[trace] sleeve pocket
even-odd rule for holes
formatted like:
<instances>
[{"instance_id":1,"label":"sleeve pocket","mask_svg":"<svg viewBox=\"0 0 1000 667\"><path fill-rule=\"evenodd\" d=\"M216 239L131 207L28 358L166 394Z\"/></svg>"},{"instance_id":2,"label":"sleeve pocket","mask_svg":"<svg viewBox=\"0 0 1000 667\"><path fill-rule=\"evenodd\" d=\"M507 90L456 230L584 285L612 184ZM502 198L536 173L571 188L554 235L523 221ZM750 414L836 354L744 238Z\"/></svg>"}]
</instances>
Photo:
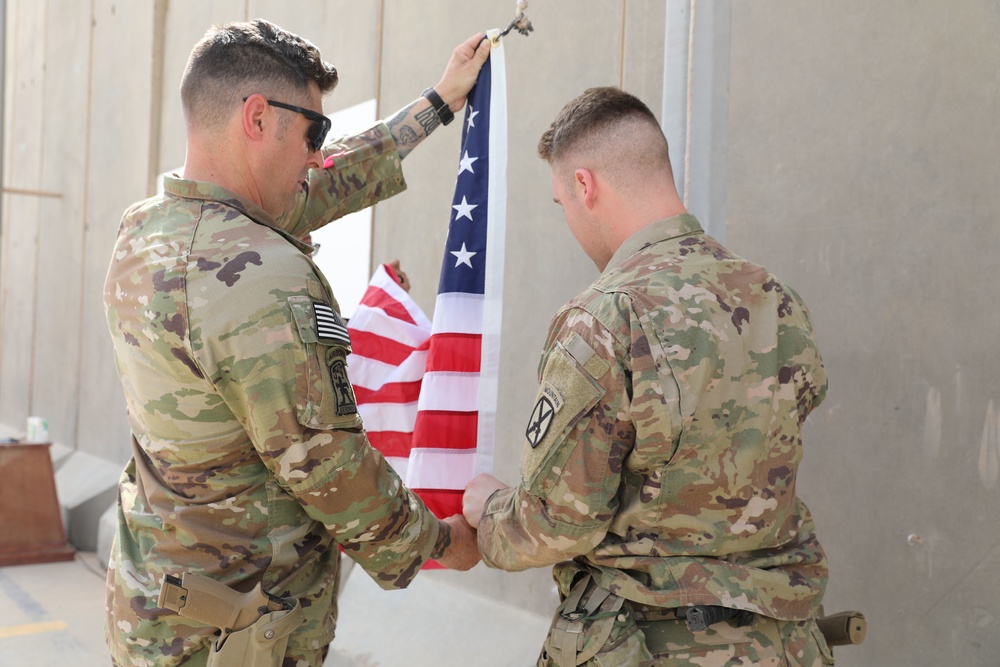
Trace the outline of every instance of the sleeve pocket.
<instances>
[{"instance_id":1,"label":"sleeve pocket","mask_svg":"<svg viewBox=\"0 0 1000 667\"><path fill-rule=\"evenodd\" d=\"M543 495L542 488L550 472L560 467L569 455L573 447L562 445L573 428L598 402L605 392L599 383L591 377L562 344L558 343L556 349L549 355L525 434L526 439L521 460L522 475L528 491L536 495Z\"/></svg>"},{"instance_id":2,"label":"sleeve pocket","mask_svg":"<svg viewBox=\"0 0 1000 667\"><path fill-rule=\"evenodd\" d=\"M291 296L288 300L295 326L302 343L302 352L296 362L296 412L299 423L304 426L319 430L354 428L360 427L362 423L357 407L353 389L348 379L346 357L350 350L349 344L339 345L324 344L318 337L313 300L308 296Z\"/></svg>"}]
</instances>

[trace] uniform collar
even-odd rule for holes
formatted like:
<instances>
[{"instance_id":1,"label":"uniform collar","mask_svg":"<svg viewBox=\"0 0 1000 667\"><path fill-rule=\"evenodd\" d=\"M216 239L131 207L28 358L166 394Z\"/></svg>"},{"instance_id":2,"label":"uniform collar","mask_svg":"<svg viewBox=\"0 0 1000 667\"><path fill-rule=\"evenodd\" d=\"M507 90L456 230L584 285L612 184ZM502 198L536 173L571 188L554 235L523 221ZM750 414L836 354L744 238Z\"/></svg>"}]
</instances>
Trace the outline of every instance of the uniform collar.
<instances>
[{"instance_id":1,"label":"uniform collar","mask_svg":"<svg viewBox=\"0 0 1000 667\"><path fill-rule=\"evenodd\" d=\"M281 228L273 216L252 202L240 196L217 185L207 182L187 180L173 174L169 174L164 177L164 193L181 198L217 202L229 207L235 209L254 222L271 228L291 242L304 253L309 254L313 251L313 247L289 234Z\"/></svg>"},{"instance_id":2,"label":"uniform collar","mask_svg":"<svg viewBox=\"0 0 1000 667\"><path fill-rule=\"evenodd\" d=\"M639 230L623 242L611 259L602 274L607 274L622 264L630 257L649 245L681 236L694 233L704 233L697 219L689 212L656 221Z\"/></svg>"}]
</instances>

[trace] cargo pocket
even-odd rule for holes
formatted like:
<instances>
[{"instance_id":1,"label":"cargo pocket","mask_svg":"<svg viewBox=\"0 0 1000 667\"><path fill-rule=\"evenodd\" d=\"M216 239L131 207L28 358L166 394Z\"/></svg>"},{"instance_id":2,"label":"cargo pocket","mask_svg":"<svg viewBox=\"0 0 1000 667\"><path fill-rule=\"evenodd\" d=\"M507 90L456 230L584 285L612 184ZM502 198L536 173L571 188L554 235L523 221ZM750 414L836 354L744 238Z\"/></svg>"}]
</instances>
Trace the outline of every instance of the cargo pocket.
<instances>
[{"instance_id":1,"label":"cargo pocket","mask_svg":"<svg viewBox=\"0 0 1000 667\"><path fill-rule=\"evenodd\" d=\"M570 454L567 449L559 446L577 423L595 407L606 391L597 381L610 367L608 362L598 357L583 339L574 333L565 345L558 343L546 362L533 410L525 432L526 439L521 460L521 471L530 493L540 493L539 485L545 478L544 471L560 466Z\"/></svg>"}]
</instances>

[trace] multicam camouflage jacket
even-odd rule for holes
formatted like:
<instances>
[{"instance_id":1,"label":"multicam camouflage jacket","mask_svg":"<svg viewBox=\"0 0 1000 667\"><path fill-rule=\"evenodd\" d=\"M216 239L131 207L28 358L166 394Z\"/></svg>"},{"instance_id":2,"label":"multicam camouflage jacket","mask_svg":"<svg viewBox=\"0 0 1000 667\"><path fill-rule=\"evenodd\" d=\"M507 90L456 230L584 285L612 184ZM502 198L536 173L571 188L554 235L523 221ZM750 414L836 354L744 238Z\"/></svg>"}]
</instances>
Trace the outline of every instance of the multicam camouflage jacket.
<instances>
[{"instance_id":1,"label":"multicam camouflage jacket","mask_svg":"<svg viewBox=\"0 0 1000 667\"><path fill-rule=\"evenodd\" d=\"M825 396L826 378L806 308L797 295L763 269L735 256L703 232L695 218L687 214L654 223L624 242L598 280L555 315L541 361L539 390L526 433L519 485L492 495L478 530L484 563L512 571L556 563L554 574L564 597L576 573L589 569L598 584L627 599L661 607L707 604L746 609L779 619L805 619L816 612L827 580L826 562L807 508L796 496L796 471L802 455L801 427L807 415Z\"/></svg>"},{"instance_id":2,"label":"multicam camouflage jacket","mask_svg":"<svg viewBox=\"0 0 1000 667\"><path fill-rule=\"evenodd\" d=\"M156 606L163 575L198 572L245 592L261 581L265 592L301 600L307 622L292 635L289 647L322 648L333 639L339 543L383 588L406 587L435 547L440 524L367 442L345 368L350 341L327 282L308 256L311 247L296 239L333 219L405 190L396 146L383 123L363 134L324 147L334 166L310 172L308 194L303 193L294 211L277 221L251 203L210 184L166 178L165 194L134 205L124 215L106 282L105 306L133 434L133 455L120 480L117 532L108 574L108 641L115 659L122 665L175 665L210 642L213 629Z\"/></svg>"}]
</instances>

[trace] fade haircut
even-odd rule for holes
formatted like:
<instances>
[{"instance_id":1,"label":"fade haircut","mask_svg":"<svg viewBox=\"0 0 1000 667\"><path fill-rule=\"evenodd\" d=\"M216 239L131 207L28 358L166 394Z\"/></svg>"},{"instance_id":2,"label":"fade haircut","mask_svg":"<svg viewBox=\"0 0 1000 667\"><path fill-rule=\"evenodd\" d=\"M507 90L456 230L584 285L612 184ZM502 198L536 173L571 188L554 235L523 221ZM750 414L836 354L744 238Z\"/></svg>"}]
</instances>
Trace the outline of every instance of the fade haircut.
<instances>
[{"instance_id":1,"label":"fade haircut","mask_svg":"<svg viewBox=\"0 0 1000 667\"><path fill-rule=\"evenodd\" d=\"M615 87L598 87L588 89L563 107L549 128L543 133L537 148L539 156L551 165L566 159L574 160L573 167L600 168L615 185L627 189L639 178L649 175L666 175L672 178L666 139L655 116L640 99Z\"/></svg>"},{"instance_id":2,"label":"fade haircut","mask_svg":"<svg viewBox=\"0 0 1000 667\"><path fill-rule=\"evenodd\" d=\"M218 131L226 123L234 108L247 96L259 92L271 99L293 103L304 101L310 81L315 82L322 95L331 92L338 82L338 74L333 66L322 60L320 52L312 43L265 20L257 19L250 22L239 22L213 26L192 49L182 79L180 91L185 117L189 126Z\"/></svg>"}]
</instances>

